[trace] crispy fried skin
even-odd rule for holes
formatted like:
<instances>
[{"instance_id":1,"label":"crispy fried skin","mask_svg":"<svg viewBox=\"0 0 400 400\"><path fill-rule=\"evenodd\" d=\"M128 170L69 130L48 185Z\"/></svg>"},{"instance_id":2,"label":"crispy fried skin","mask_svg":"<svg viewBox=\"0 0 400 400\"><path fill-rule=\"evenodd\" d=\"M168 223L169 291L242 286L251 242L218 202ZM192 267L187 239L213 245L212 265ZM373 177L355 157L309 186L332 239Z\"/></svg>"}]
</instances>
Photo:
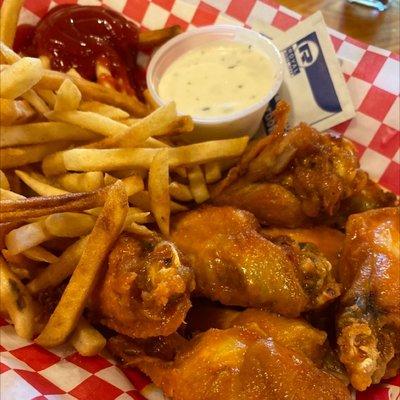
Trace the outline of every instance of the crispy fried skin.
<instances>
[{"instance_id":1,"label":"crispy fried skin","mask_svg":"<svg viewBox=\"0 0 400 400\"><path fill-rule=\"evenodd\" d=\"M196 293L227 305L235 305L249 307L266 307L273 311L289 316L298 316L302 311L321 306L339 295L340 288L333 278L330 263L321 255L310 249L302 249L295 243L274 244L266 239L259 233L260 227L254 216L247 212L228 207L216 207L206 206L177 216L172 220L171 238L188 259L189 265L193 268L196 280Z\"/></svg>"},{"instance_id":2,"label":"crispy fried skin","mask_svg":"<svg viewBox=\"0 0 400 400\"><path fill-rule=\"evenodd\" d=\"M253 326L257 326L267 337L271 337L281 344L297 352L301 352L310 359L317 365L321 366L327 350L326 333L313 327L304 320L297 318L289 318L260 309L247 309L244 311L238 311L223 307L219 307L212 303L201 303L193 306L186 317L187 331L200 331L204 332L210 328L227 329L236 326L240 327Z\"/></svg>"},{"instance_id":3,"label":"crispy fried skin","mask_svg":"<svg viewBox=\"0 0 400 400\"><path fill-rule=\"evenodd\" d=\"M262 234L268 239L272 239L281 236L287 236L300 243L311 243L315 245L330 262L333 267L337 265L344 241L344 234L338 230L323 226L318 226L310 228L300 228L294 229L274 227L262 229Z\"/></svg>"},{"instance_id":4,"label":"crispy fried skin","mask_svg":"<svg viewBox=\"0 0 400 400\"><path fill-rule=\"evenodd\" d=\"M186 313L190 307L190 293L194 287L192 272L183 264L181 255L172 243L156 238L145 238L132 235L124 234L118 240L109 256L108 267L104 277L98 286L93 297L91 305L92 318L112 329L127 336L140 338L161 335L168 335L174 332L184 320Z\"/></svg>"},{"instance_id":5,"label":"crispy fried skin","mask_svg":"<svg viewBox=\"0 0 400 400\"><path fill-rule=\"evenodd\" d=\"M351 142L341 137L335 137L327 133L321 133L303 123L287 132L283 130L283 124L278 123L274 132L269 136L252 145L244 154L237 166L233 167L224 180L216 185L212 192L212 203L219 205L232 205L251 212L264 224L295 228L309 224L315 219L320 223L330 217L329 222L336 221L333 217L356 205L357 201L353 202L349 200L340 212L342 204L365 188L368 182L368 175L360 169L356 150ZM286 120L287 107L281 115L281 119ZM388 200L381 196L379 204ZM360 200L364 206L373 207Z\"/></svg>"},{"instance_id":6,"label":"crispy fried skin","mask_svg":"<svg viewBox=\"0 0 400 400\"><path fill-rule=\"evenodd\" d=\"M341 360L345 365L351 380L352 385L359 390L364 390L372 383L377 383L384 377L389 377L395 375L399 367L400 341L400 258L399 224L400 214L398 208L384 208L350 216L346 226L346 237L343 256L339 268L339 276L344 285L345 293L341 300L341 309L337 318L338 342Z\"/></svg>"},{"instance_id":7,"label":"crispy fried skin","mask_svg":"<svg viewBox=\"0 0 400 400\"><path fill-rule=\"evenodd\" d=\"M151 356L143 351L143 346L119 336L111 339L109 343L110 350L122 360L125 364L138 367L143 371L173 400L281 400L289 397L298 400L350 400L349 390L336 378L320 369L302 353L288 348L267 336L257 326L249 325L245 327L235 327L224 330L212 329L197 336L179 347L173 361Z\"/></svg>"}]
</instances>

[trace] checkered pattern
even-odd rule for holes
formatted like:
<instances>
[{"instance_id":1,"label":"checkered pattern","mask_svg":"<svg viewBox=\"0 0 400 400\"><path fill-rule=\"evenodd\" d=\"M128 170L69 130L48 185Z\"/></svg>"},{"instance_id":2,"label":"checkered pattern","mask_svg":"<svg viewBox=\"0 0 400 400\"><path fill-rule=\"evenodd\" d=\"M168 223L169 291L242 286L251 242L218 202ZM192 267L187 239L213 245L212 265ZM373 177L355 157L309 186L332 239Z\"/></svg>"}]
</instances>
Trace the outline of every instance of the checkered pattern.
<instances>
[{"instance_id":1,"label":"checkered pattern","mask_svg":"<svg viewBox=\"0 0 400 400\"><path fill-rule=\"evenodd\" d=\"M86 358L82 357L69 347L46 350L17 337L10 325L0 319L0 397L5 400L65 400L69 399L96 400L132 399L139 400L165 400L164 396L139 371L131 369L121 371L108 355ZM332 129L352 140L359 150L361 166L384 186L400 194L400 99L400 60L398 55L357 41L341 33L331 30L331 37L343 69L357 113L355 118ZM185 29L211 24L224 23L244 25L259 30L264 26L271 25L281 30L286 30L293 26L301 19L300 15L269 0L93 0L26 0L20 23L35 23L46 13L49 8L61 3L74 3L96 5L101 3L123 13L147 30L175 24L179 24ZM365 392L355 394L356 400L391 400L400 398L400 376Z\"/></svg>"}]
</instances>

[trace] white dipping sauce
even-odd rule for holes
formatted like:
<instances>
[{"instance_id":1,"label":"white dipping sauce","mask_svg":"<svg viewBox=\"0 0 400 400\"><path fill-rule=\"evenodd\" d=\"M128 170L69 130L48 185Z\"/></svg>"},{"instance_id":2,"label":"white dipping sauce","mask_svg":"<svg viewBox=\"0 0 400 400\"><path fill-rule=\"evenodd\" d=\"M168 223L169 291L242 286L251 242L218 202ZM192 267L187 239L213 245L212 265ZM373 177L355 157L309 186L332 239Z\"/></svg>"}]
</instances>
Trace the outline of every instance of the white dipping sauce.
<instances>
[{"instance_id":1,"label":"white dipping sauce","mask_svg":"<svg viewBox=\"0 0 400 400\"><path fill-rule=\"evenodd\" d=\"M225 116L246 108L258 102L266 96L275 79L276 69L271 60L263 53L252 46L241 42L225 41L221 40L197 47L185 53L171 64L162 76L158 86L158 93L165 102L174 100L180 113L201 117Z\"/></svg>"}]
</instances>

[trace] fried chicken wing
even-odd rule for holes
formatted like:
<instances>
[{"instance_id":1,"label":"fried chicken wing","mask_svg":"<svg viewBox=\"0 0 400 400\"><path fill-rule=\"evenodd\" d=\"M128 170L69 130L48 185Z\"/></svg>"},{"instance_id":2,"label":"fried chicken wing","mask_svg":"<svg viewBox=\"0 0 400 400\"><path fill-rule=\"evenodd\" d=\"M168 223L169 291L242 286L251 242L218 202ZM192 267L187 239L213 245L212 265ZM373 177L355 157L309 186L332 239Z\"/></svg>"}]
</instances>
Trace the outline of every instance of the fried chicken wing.
<instances>
[{"instance_id":1,"label":"fried chicken wing","mask_svg":"<svg viewBox=\"0 0 400 400\"><path fill-rule=\"evenodd\" d=\"M274 131L268 136L250 145L238 164L230 170L226 178L213 188L211 203L218 205L232 205L251 212L259 219L262 224L293 228L309 225L315 220L319 223L333 223L343 219L336 216L349 215L347 211L359 212L365 210L356 208L363 207L369 208L393 205L396 199L394 195L380 194L371 190L367 173L359 169L359 164L356 150L352 143L344 138L322 133L303 123L285 133L283 123L278 123ZM285 121L288 108L284 103L279 103L277 114L281 114L281 120ZM368 203L368 199L373 192L374 201Z\"/></svg>"},{"instance_id":2,"label":"fried chicken wing","mask_svg":"<svg viewBox=\"0 0 400 400\"><path fill-rule=\"evenodd\" d=\"M182 261L182 256L173 244L155 237L145 238L129 234L124 234L118 240L109 256L107 270L104 277L99 284L93 296L91 304L91 313L94 320L118 332L131 337L145 337L161 335L168 335L176 331L183 321L190 306L190 293L194 287L192 272Z\"/></svg>"},{"instance_id":3,"label":"fried chicken wing","mask_svg":"<svg viewBox=\"0 0 400 400\"><path fill-rule=\"evenodd\" d=\"M247 307L265 307L287 316L296 316L305 310L318 307L340 295L340 288L333 278L331 264L313 248L306 247L302 248L293 241L288 240L275 244L261 236L258 222L252 214L229 207L216 207L206 206L180 215L173 219L171 229L171 238L177 246L185 255L195 274L197 294L227 305L235 305Z\"/></svg>"},{"instance_id":4,"label":"fried chicken wing","mask_svg":"<svg viewBox=\"0 0 400 400\"><path fill-rule=\"evenodd\" d=\"M111 351L121 359L125 364L138 367L144 372L173 400L280 400L288 398L299 400L350 400L349 390L336 378L320 369L302 353L288 348L266 335L255 326L250 325L245 327L235 327L224 330L212 329L195 337L178 348L175 352L174 360L165 360L145 352L143 344L131 342L121 336L110 339L109 346Z\"/></svg>"},{"instance_id":5,"label":"fried chicken wing","mask_svg":"<svg viewBox=\"0 0 400 400\"><path fill-rule=\"evenodd\" d=\"M311 243L315 245L330 262L332 266L336 266L339 260L343 245L345 236L343 233L338 230L323 226L318 226L310 228L299 228L295 229L272 227L263 229L262 234L268 239L272 239L281 236L287 236L300 243Z\"/></svg>"},{"instance_id":6,"label":"fried chicken wing","mask_svg":"<svg viewBox=\"0 0 400 400\"><path fill-rule=\"evenodd\" d=\"M341 309L337 318L337 325L338 343L341 361L345 364L353 386L359 390L364 390L373 383L377 383L384 377L394 376L399 369L400 351L400 246L399 234L400 213L398 208L383 208L350 216L346 226L346 236L343 255L339 268L340 279L344 286L345 293L341 300Z\"/></svg>"}]
</instances>

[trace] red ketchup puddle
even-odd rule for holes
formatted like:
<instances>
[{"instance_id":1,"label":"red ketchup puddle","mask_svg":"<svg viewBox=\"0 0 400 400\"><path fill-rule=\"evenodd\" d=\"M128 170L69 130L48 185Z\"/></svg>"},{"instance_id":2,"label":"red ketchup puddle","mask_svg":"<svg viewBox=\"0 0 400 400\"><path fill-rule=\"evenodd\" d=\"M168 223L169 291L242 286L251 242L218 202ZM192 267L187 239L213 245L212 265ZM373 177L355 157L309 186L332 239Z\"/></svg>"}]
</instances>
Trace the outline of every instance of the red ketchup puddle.
<instances>
[{"instance_id":1,"label":"red ketchup puddle","mask_svg":"<svg viewBox=\"0 0 400 400\"><path fill-rule=\"evenodd\" d=\"M130 93L136 92L140 94L145 87L142 70L137 66L138 29L134 24L115 11L102 7L95 6L61 5L50 10L40 21L36 27L28 25L22 25L18 27L14 46L14 50L27 56L48 56L52 69L66 72L73 68L83 77L92 81L100 80L96 74L96 67L100 64L104 66L111 72L111 76L105 74L99 78L106 81L118 90Z\"/></svg>"}]
</instances>

